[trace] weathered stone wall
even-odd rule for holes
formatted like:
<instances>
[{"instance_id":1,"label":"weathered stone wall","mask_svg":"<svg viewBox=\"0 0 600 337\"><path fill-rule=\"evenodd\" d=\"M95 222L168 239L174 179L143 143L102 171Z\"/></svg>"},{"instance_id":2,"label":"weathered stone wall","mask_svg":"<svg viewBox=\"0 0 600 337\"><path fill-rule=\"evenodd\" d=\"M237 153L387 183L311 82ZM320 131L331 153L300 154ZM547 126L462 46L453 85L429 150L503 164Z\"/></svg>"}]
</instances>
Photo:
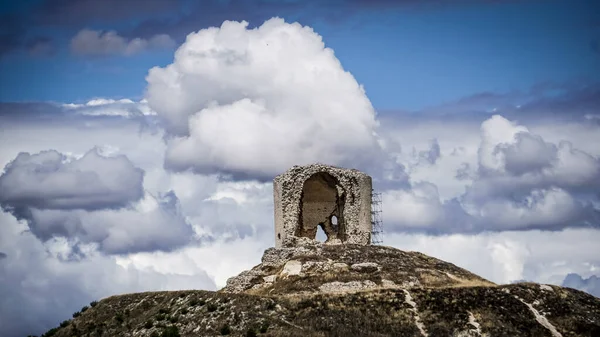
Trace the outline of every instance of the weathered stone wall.
<instances>
[{"instance_id":1,"label":"weathered stone wall","mask_svg":"<svg viewBox=\"0 0 600 337\"><path fill-rule=\"evenodd\" d=\"M318 225L322 227L328 238L327 243L340 243L369 244L371 233L371 204L372 182L369 176L357 170L340 168L319 164L314 164L306 166L295 166L286 172L276 177L273 182L274 193L275 233L276 247L280 247L292 245L296 237L307 237L314 240ZM337 223L332 222L332 216L336 217Z\"/></svg>"}]
</instances>

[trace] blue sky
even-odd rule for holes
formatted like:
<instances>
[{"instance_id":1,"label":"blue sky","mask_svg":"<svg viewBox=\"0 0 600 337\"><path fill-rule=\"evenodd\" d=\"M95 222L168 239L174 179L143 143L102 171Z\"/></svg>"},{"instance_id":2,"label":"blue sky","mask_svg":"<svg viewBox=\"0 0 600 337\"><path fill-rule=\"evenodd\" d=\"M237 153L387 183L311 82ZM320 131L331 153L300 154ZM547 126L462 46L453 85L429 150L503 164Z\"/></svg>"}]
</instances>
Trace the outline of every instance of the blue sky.
<instances>
[{"instance_id":1,"label":"blue sky","mask_svg":"<svg viewBox=\"0 0 600 337\"><path fill-rule=\"evenodd\" d=\"M131 1L128 15L112 17L90 12L88 17L68 23L51 21L60 10L68 11L74 1L57 1L53 11L43 8L45 1L20 2L17 9L12 2L3 2L0 11L19 22L23 15L32 17L17 37L17 24L3 28L3 33L17 40L14 48L0 48L5 51L0 59L0 100L5 102L16 101L82 102L95 97L114 98L138 98L143 95L147 70L156 65L163 66L173 61L173 49L143 52L132 56L112 55L99 56L75 55L69 50L69 42L80 29L116 30L120 35L134 37L160 33L170 34L178 43L183 41L186 29L191 33L218 22L200 14L195 20L186 19L186 15L218 8L220 16L227 18L227 6L232 7L231 19L247 18L252 25L260 25L265 18L277 16L311 26L323 37L327 46L333 49L345 68L352 73L365 88L375 108L381 110L416 110L454 100L480 92L504 93L513 90L526 90L538 83L560 83L577 80L600 81L600 54L597 45L600 34L600 7L596 1L515 1L498 2L480 1L463 1L450 5L429 4L417 5L411 2L379 1L371 5L361 1L332 1L330 7L311 1L271 2L247 1L243 12L235 11L235 2L222 8L210 1L197 8L182 1L180 6L168 5L163 9L160 0L155 0L159 12L136 12L136 1ZM48 38L47 48L35 53L30 50L37 36ZM164 25L147 23L158 17L169 17Z\"/></svg>"}]
</instances>

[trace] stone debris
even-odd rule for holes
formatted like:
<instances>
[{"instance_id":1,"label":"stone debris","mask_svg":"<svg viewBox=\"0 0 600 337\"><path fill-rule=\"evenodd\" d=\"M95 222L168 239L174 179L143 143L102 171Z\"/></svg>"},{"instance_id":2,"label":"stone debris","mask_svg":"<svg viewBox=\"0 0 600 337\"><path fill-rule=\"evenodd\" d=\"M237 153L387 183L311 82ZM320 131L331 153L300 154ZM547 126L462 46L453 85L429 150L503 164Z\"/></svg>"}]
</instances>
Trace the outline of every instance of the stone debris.
<instances>
[{"instance_id":1,"label":"stone debris","mask_svg":"<svg viewBox=\"0 0 600 337\"><path fill-rule=\"evenodd\" d=\"M300 261L294 260L289 260L285 265L282 272L281 271L281 276L289 276L300 275L302 271L302 264Z\"/></svg>"},{"instance_id":2,"label":"stone debris","mask_svg":"<svg viewBox=\"0 0 600 337\"><path fill-rule=\"evenodd\" d=\"M268 283L272 283L276 281L277 277L277 275L271 275L263 277L264 282Z\"/></svg>"},{"instance_id":3,"label":"stone debris","mask_svg":"<svg viewBox=\"0 0 600 337\"><path fill-rule=\"evenodd\" d=\"M428 335L423 324L419 315L417 305L412 298L412 297L409 291L405 289L403 289L403 290L405 294L405 302L409 305L411 306L411 311L413 312L414 316L415 325L416 325L422 336L427 337Z\"/></svg>"},{"instance_id":4,"label":"stone debris","mask_svg":"<svg viewBox=\"0 0 600 337\"><path fill-rule=\"evenodd\" d=\"M350 268L353 270L360 272L375 272L380 270L380 265L376 263L372 262L365 262L361 263L353 264Z\"/></svg>"},{"instance_id":5,"label":"stone debris","mask_svg":"<svg viewBox=\"0 0 600 337\"><path fill-rule=\"evenodd\" d=\"M332 269L348 269L348 264L344 263L333 263L332 267L334 268Z\"/></svg>"},{"instance_id":6,"label":"stone debris","mask_svg":"<svg viewBox=\"0 0 600 337\"><path fill-rule=\"evenodd\" d=\"M262 277L260 271L252 269L248 271L244 271L238 275L230 278L227 281L227 286L228 292L237 293L242 292L253 287L255 283L255 279Z\"/></svg>"},{"instance_id":7,"label":"stone debris","mask_svg":"<svg viewBox=\"0 0 600 337\"><path fill-rule=\"evenodd\" d=\"M384 288L398 288L399 286L394 282L390 280L386 279L382 279L381 286Z\"/></svg>"},{"instance_id":8,"label":"stone debris","mask_svg":"<svg viewBox=\"0 0 600 337\"><path fill-rule=\"evenodd\" d=\"M478 334L481 335L481 330L480 325L477 321L473 314L471 312L467 312L469 313L469 324L471 324L475 329Z\"/></svg>"},{"instance_id":9,"label":"stone debris","mask_svg":"<svg viewBox=\"0 0 600 337\"><path fill-rule=\"evenodd\" d=\"M526 302L522 299L517 296L513 296L527 306L532 313L535 317L537 322L549 330L553 337L562 337L562 334L559 332L557 330L547 319L547 318L534 308L533 305Z\"/></svg>"},{"instance_id":10,"label":"stone debris","mask_svg":"<svg viewBox=\"0 0 600 337\"><path fill-rule=\"evenodd\" d=\"M333 268L331 262L315 261L310 261L303 263L302 268L303 271L319 272L323 272L331 270Z\"/></svg>"},{"instance_id":11,"label":"stone debris","mask_svg":"<svg viewBox=\"0 0 600 337\"><path fill-rule=\"evenodd\" d=\"M469 316L468 321L470 325L474 327L474 331L472 330L476 335L477 336L482 336L481 326L480 325L477 321L475 317L472 312L468 311Z\"/></svg>"},{"instance_id":12,"label":"stone debris","mask_svg":"<svg viewBox=\"0 0 600 337\"><path fill-rule=\"evenodd\" d=\"M468 324L472 326L472 328L460 332L455 336L460 337L486 337L489 335L482 333L480 324L477 321L475 317L472 312L468 311L467 312L469 315L468 320Z\"/></svg>"},{"instance_id":13,"label":"stone debris","mask_svg":"<svg viewBox=\"0 0 600 337\"><path fill-rule=\"evenodd\" d=\"M420 287L422 286L418 278L414 276L408 276L408 278L409 280L404 282L401 284L401 288L405 288L408 289L416 287Z\"/></svg>"},{"instance_id":14,"label":"stone debris","mask_svg":"<svg viewBox=\"0 0 600 337\"><path fill-rule=\"evenodd\" d=\"M262 258L262 263L228 280L223 292L238 293L253 289L253 293L273 294L282 293L286 290L278 286L281 280L291 277L301 277L295 285L306 284L308 288L297 292L311 291L314 287L328 282L339 281L347 282L353 280L361 281L369 279L375 282L378 288L404 288L409 289L445 284L454 286L462 284L488 286L495 285L453 265L429 257L425 258L420 253L404 252L390 247L367 245L358 245L344 244L339 247L315 242L307 238L297 238L300 246L267 249ZM389 281L378 281L384 279Z\"/></svg>"},{"instance_id":15,"label":"stone debris","mask_svg":"<svg viewBox=\"0 0 600 337\"><path fill-rule=\"evenodd\" d=\"M364 281L334 282L325 283L319 287L319 290L324 293L345 293L362 291L366 290L370 290L378 287L377 284L369 280Z\"/></svg>"}]
</instances>

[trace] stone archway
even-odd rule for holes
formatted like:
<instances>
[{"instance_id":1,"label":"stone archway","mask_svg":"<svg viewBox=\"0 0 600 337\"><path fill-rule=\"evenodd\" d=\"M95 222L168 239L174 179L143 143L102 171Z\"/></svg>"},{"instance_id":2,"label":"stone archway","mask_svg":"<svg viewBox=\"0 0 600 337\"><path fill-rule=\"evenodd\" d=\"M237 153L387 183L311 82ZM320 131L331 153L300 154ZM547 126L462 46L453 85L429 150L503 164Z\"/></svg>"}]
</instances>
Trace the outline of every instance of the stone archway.
<instances>
[{"instance_id":1,"label":"stone archway","mask_svg":"<svg viewBox=\"0 0 600 337\"><path fill-rule=\"evenodd\" d=\"M306 237L315 240L317 231L319 227L324 231L328 241L335 239L344 239L345 231L343 217L343 213L345 198L345 193L337 179L328 173L324 172L319 172L314 174L304 182L302 192L299 221L295 235L299 237Z\"/></svg>"}]
</instances>

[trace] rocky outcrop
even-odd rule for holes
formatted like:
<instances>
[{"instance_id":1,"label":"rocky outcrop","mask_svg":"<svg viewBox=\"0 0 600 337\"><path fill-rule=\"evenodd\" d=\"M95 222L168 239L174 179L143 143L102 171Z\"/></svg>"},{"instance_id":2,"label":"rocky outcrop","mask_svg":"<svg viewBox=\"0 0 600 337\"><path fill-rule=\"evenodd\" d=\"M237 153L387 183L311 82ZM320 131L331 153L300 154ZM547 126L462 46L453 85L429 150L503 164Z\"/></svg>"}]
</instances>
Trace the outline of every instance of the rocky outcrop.
<instances>
[{"instance_id":1,"label":"rocky outcrop","mask_svg":"<svg viewBox=\"0 0 600 337\"><path fill-rule=\"evenodd\" d=\"M349 245L351 244L336 245L324 244L301 237L290 248L271 248L266 251L262 259L262 263L249 270L229 279L222 292L281 295L360 291L391 288L438 287L479 286L494 286L494 284L452 264L415 252L405 252L391 247L379 246Z\"/></svg>"}]
</instances>

